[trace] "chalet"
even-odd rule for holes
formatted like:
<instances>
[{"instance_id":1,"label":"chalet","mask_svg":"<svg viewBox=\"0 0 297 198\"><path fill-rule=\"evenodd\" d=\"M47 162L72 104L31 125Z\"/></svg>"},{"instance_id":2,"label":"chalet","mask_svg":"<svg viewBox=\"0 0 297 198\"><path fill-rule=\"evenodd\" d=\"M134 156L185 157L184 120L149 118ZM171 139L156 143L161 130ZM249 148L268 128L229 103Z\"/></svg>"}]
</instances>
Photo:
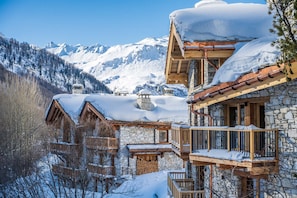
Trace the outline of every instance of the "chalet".
<instances>
[{"instance_id":1,"label":"chalet","mask_svg":"<svg viewBox=\"0 0 297 198\"><path fill-rule=\"evenodd\" d=\"M297 157L297 134L296 130L297 122L297 93L296 88L297 62L293 62L291 67L276 64L280 52L270 44L275 38L268 32L272 25L272 16L268 15L268 5L240 3L228 4L221 0L201 0L192 8L177 10L170 14L171 25L165 71L166 81L170 84L183 84L188 87L189 126L181 125L174 125L171 139L177 153L188 146L189 152L187 164L185 172L169 172L168 177L168 187L173 197L282 197L297 197ZM284 70L290 70L289 75L285 74Z\"/></svg>"},{"instance_id":2,"label":"chalet","mask_svg":"<svg viewBox=\"0 0 297 198\"><path fill-rule=\"evenodd\" d=\"M52 126L55 133L55 139L51 144L51 152L59 155L63 161L59 164L53 165L53 172L67 179L71 179L74 182L90 177L96 181L112 179L116 177L119 178L125 175L135 175L164 170L181 169L184 165L183 160L176 155L170 143L171 131L172 123L183 124L187 123L187 107L186 98L171 96L151 96L149 91L145 90L141 90L138 95L120 94L113 95L109 94L75 94L62 94L54 96L52 101L46 113L46 120L47 124Z\"/></svg>"}]
</instances>

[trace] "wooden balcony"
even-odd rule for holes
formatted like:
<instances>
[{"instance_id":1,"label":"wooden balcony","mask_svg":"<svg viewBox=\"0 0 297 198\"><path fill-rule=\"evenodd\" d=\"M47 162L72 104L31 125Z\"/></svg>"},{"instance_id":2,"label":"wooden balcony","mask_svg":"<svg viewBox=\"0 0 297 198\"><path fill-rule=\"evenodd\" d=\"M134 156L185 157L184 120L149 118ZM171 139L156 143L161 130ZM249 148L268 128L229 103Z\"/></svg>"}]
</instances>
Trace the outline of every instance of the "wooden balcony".
<instances>
[{"instance_id":1,"label":"wooden balcony","mask_svg":"<svg viewBox=\"0 0 297 198\"><path fill-rule=\"evenodd\" d=\"M62 142L54 142L50 143L50 151L54 154L65 154L69 155L70 154L74 154L78 152L79 145L77 144Z\"/></svg>"},{"instance_id":2,"label":"wooden balcony","mask_svg":"<svg viewBox=\"0 0 297 198\"><path fill-rule=\"evenodd\" d=\"M204 198L205 196L204 190L194 190L194 180L189 178L186 178L186 176L185 172L169 172L168 175L167 179L167 183L170 195L175 198Z\"/></svg>"},{"instance_id":3,"label":"wooden balcony","mask_svg":"<svg viewBox=\"0 0 297 198\"><path fill-rule=\"evenodd\" d=\"M115 167L113 166L97 165L98 164L89 163L87 166L88 172L92 173L93 176L98 176L96 177L103 176L114 176L115 174Z\"/></svg>"},{"instance_id":4,"label":"wooden balcony","mask_svg":"<svg viewBox=\"0 0 297 198\"><path fill-rule=\"evenodd\" d=\"M82 179L87 174L86 171L86 170L81 169L77 169L69 167L68 167L61 165L52 165L52 171L54 174L67 179L71 179L73 181L78 181Z\"/></svg>"},{"instance_id":5,"label":"wooden balcony","mask_svg":"<svg viewBox=\"0 0 297 198\"><path fill-rule=\"evenodd\" d=\"M254 176L265 175L278 172L278 129L244 129L225 127L191 127L191 146L190 161L197 165L216 165L224 169L232 169L236 166L236 171L243 176Z\"/></svg>"},{"instance_id":6,"label":"wooden balcony","mask_svg":"<svg viewBox=\"0 0 297 198\"><path fill-rule=\"evenodd\" d=\"M171 138L170 143L172 144L172 148L174 152L184 160L188 160L189 159L190 147L190 131L189 126L177 125L173 125L171 131Z\"/></svg>"},{"instance_id":7,"label":"wooden balcony","mask_svg":"<svg viewBox=\"0 0 297 198\"><path fill-rule=\"evenodd\" d=\"M87 137L86 138L86 147L89 149L99 150L108 151L113 151L118 149L118 142L117 138L104 137L100 137L91 136Z\"/></svg>"}]
</instances>

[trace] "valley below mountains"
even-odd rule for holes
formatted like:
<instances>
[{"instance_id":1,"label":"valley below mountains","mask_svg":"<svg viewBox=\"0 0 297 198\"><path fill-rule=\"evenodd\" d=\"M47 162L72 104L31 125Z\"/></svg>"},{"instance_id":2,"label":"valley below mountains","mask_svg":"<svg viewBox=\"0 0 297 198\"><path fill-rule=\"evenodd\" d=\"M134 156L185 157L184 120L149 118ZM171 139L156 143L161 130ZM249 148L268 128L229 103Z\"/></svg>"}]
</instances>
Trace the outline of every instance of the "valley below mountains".
<instances>
[{"instance_id":1,"label":"valley below mountains","mask_svg":"<svg viewBox=\"0 0 297 198\"><path fill-rule=\"evenodd\" d=\"M187 89L182 85L165 85L165 63L168 41L168 37L163 37L161 38L146 38L136 43L121 45L116 45L110 47L98 44L86 47L87 46L77 45L73 46L65 44L56 44L52 42L46 46L46 50L60 57L67 62L71 63L76 67L94 76L98 80L102 82L113 91L133 93L137 93L141 89L145 88L150 90L154 95L158 95L162 94L164 88L172 88L176 96L187 96Z\"/></svg>"},{"instance_id":2,"label":"valley below mountains","mask_svg":"<svg viewBox=\"0 0 297 198\"><path fill-rule=\"evenodd\" d=\"M83 84L85 88L85 93L101 93L124 92L136 94L140 90L144 88L150 90L153 95L162 95L165 88L172 88L174 91L174 95L184 97L188 94L184 85L171 85L165 84L165 63L168 41L168 37L156 38L146 38L136 43L121 45L116 45L111 47L98 44L90 46L61 44L50 43L43 49L33 46L27 43L21 43L13 39L4 38L0 36L0 65L7 70L21 76L27 75L32 76L59 89L63 92L71 92L71 88L73 84L78 83Z\"/></svg>"}]
</instances>

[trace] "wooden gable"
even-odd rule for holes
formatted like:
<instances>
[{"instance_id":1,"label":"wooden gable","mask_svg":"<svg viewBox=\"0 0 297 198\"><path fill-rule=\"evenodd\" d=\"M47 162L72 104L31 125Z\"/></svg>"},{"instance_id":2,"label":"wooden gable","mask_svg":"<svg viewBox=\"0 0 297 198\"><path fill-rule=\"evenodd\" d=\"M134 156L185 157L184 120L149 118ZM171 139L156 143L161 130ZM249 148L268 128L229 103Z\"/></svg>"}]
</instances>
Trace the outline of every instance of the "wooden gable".
<instances>
[{"instance_id":1,"label":"wooden gable","mask_svg":"<svg viewBox=\"0 0 297 198\"><path fill-rule=\"evenodd\" d=\"M75 125L74 121L71 118L64 110L57 100L53 100L50 106L46 115L46 116L45 120L47 124L55 124L61 121L61 120L64 116L67 120Z\"/></svg>"},{"instance_id":2,"label":"wooden gable","mask_svg":"<svg viewBox=\"0 0 297 198\"><path fill-rule=\"evenodd\" d=\"M196 60L212 58L226 58L230 57L233 53L234 49L233 45L237 42L235 41L193 41L191 42L187 41L183 41L180 37L173 23L172 22L170 29L170 33L169 38L167 55L166 60L165 73L166 83L171 84L183 84L188 88L188 77L189 67L191 60Z\"/></svg>"}]
</instances>

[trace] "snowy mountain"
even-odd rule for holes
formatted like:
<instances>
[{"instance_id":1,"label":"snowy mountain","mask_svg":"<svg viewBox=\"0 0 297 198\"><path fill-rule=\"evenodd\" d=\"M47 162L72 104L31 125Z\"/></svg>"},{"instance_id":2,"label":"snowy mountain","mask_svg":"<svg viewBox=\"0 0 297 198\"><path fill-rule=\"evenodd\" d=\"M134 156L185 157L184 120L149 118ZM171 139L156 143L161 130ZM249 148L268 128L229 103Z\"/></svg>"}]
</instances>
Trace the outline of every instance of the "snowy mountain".
<instances>
[{"instance_id":1,"label":"snowy mountain","mask_svg":"<svg viewBox=\"0 0 297 198\"><path fill-rule=\"evenodd\" d=\"M97 44L89 47L78 45L73 46L65 44L56 44L52 42L46 46L46 50L59 56L67 62L71 63L83 71L92 75L114 91L125 91L131 93L136 93L143 88L149 89L155 95L161 94L164 87L170 87L174 89L174 95L185 96L187 92L186 88L182 85L165 85L165 77L164 72L168 41L168 37L163 37L161 38L147 38L134 44L117 45L109 47Z\"/></svg>"},{"instance_id":2,"label":"snowy mountain","mask_svg":"<svg viewBox=\"0 0 297 198\"><path fill-rule=\"evenodd\" d=\"M27 43L20 43L14 39L8 39L0 36L0 64L7 70L21 76L26 75L33 76L50 84L56 87L65 92L70 92L71 88L74 83L79 83L83 84L87 93L102 92L110 93L112 91L101 82L96 79L91 75L82 71L71 64L66 62L58 56L48 52L44 49L40 49L30 45Z\"/></svg>"}]
</instances>

